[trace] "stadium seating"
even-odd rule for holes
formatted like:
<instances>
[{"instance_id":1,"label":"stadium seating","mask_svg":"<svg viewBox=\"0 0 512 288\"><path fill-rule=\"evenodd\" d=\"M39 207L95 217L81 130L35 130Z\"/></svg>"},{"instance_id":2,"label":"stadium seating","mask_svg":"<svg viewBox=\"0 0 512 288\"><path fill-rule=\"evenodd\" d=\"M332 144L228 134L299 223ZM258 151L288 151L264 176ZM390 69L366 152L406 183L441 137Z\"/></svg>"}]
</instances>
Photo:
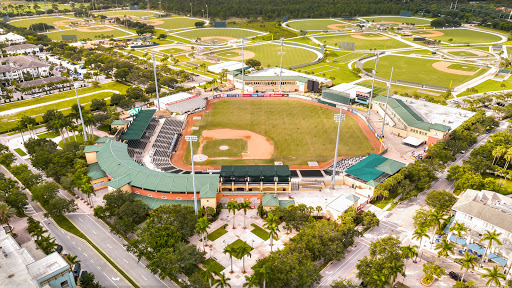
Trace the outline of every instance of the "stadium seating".
<instances>
[{"instance_id":1,"label":"stadium seating","mask_svg":"<svg viewBox=\"0 0 512 288\"><path fill-rule=\"evenodd\" d=\"M358 163L360 161L366 157L367 156L358 156L360 157L346 158L342 159L337 162L336 165L336 169L335 169L338 174L340 173L344 173L347 169ZM333 165L330 165L326 170L332 171L333 169Z\"/></svg>"},{"instance_id":2,"label":"stadium seating","mask_svg":"<svg viewBox=\"0 0 512 288\"><path fill-rule=\"evenodd\" d=\"M199 112L205 109L207 104L207 99L201 97L197 97L191 99L176 103L175 104L167 105L167 109L172 113L186 114L190 114Z\"/></svg>"},{"instance_id":3,"label":"stadium seating","mask_svg":"<svg viewBox=\"0 0 512 288\"><path fill-rule=\"evenodd\" d=\"M152 163L154 164L157 169L165 172L172 173L181 173L184 171L172 165L170 159L175 150L178 146L179 141L181 137L181 132L183 128L185 123L182 121L174 119L166 119L164 122L156 139L152 146L150 153Z\"/></svg>"}]
</instances>

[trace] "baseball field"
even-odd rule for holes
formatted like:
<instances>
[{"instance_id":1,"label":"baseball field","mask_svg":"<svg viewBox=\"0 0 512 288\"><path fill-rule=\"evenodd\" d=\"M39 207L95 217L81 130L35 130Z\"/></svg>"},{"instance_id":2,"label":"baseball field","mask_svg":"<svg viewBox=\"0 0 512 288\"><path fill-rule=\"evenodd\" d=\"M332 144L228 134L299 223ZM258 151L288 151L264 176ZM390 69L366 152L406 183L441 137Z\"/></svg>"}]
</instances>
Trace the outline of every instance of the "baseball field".
<instances>
[{"instance_id":1,"label":"baseball field","mask_svg":"<svg viewBox=\"0 0 512 288\"><path fill-rule=\"evenodd\" d=\"M377 69L377 76L389 79L392 67L394 67L393 80L401 80L449 87L452 83L452 87L457 86L483 74L489 69L466 63L462 63L421 58L410 57L394 55L380 57ZM364 63L364 69L368 71L372 70L375 63L373 59Z\"/></svg>"},{"instance_id":2,"label":"baseball field","mask_svg":"<svg viewBox=\"0 0 512 288\"><path fill-rule=\"evenodd\" d=\"M415 18L410 17L392 16L376 16L374 17L362 17L362 19L372 22L387 24L397 24L408 23L418 25L425 25L430 24L431 20L427 19Z\"/></svg>"},{"instance_id":3,"label":"baseball field","mask_svg":"<svg viewBox=\"0 0 512 288\"><path fill-rule=\"evenodd\" d=\"M489 33L466 29L443 29L441 30L421 30L413 32L414 35L423 36L435 40L440 40L443 42L452 44L481 43L494 43L502 40L502 37Z\"/></svg>"},{"instance_id":4,"label":"baseball field","mask_svg":"<svg viewBox=\"0 0 512 288\"><path fill-rule=\"evenodd\" d=\"M195 120L192 125L200 128L192 131L192 135L203 136L194 149L212 158L221 157L233 157L239 159L209 159L199 165L243 164L272 164L276 161L281 161L285 164L294 165L305 165L309 161L325 162L333 159L336 139L337 124L334 119L337 109L300 100L288 98L273 99L267 98L240 98L228 99L224 98L219 100L215 100L208 110L201 115L201 120ZM374 150L372 144L354 118L347 115L341 127L340 156L353 156L366 155ZM234 131L236 135L255 135L229 138L230 130ZM262 144L251 148L253 141L262 141ZM256 154L269 158L249 159ZM184 156L185 162L191 157ZM216 137L214 131L219 131ZM234 139L238 141L225 141ZM186 154L190 155L188 150Z\"/></svg>"},{"instance_id":5,"label":"baseball field","mask_svg":"<svg viewBox=\"0 0 512 288\"><path fill-rule=\"evenodd\" d=\"M116 11L110 11L93 13L99 15L103 15L111 17L120 17L125 15L129 16L142 17L153 16L151 15L159 14L157 12L144 10L120 10Z\"/></svg>"},{"instance_id":6,"label":"baseball field","mask_svg":"<svg viewBox=\"0 0 512 288\"><path fill-rule=\"evenodd\" d=\"M146 20L142 20L141 22L160 28L167 29L179 29L190 28L195 27L194 23L202 20L184 17L173 17L171 18L154 18Z\"/></svg>"},{"instance_id":7,"label":"baseball field","mask_svg":"<svg viewBox=\"0 0 512 288\"><path fill-rule=\"evenodd\" d=\"M306 20L300 20L288 22L286 25L294 29L307 31L310 30L316 30L320 31L325 30L333 30L342 29L350 26L350 24L332 19L310 19Z\"/></svg>"},{"instance_id":8,"label":"baseball field","mask_svg":"<svg viewBox=\"0 0 512 288\"><path fill-rule=\"evenodd\" d=\"M84 21L81 19L70 17L64 17L56 16L54 17L41 17L35 18L25 19L14 21L10 21L9 24L10 24L17 27L22 27L27 28L31 26L29 25L40 23L45 23L56 27L59 26L64 26L68 25L72 22L80 22Z\"/></svg>"},{"instance_id":9,"label":"baseball field","mask_svg":"<svg viewBox=\"0 0 512 288\"><path fill-rule=\"evenodd\" d=\"M259 32L241 29L233 28L199 28L176 33L172 34L174 35L193 40L200 38L203 40L211 40L226 41L243 38L244 37L252 37L257 36L263 34Z\"/></svg>"},{"instance_id":10,"label":"baseball field","mask_svg":"<svg viewBox=\"0 0 512 288\"><path fill-rule=\"evenodd\" d=\"M244 60L250 59L252 58L260 61L263 67L272 66L280 66L280 56L281 46L276 44L263 44L261 45L257 45L246 47L244 49ZM310 50L293 46L285 46L283 48L284 55L283 56L283 67L289 67L314 61L318 57L316 53ZM227 60L242 61L241 53L242 51L240 47L236 49L223 50L215 52L215 56Z\"/></svg>"},{"instance_id":11,"label":"baseball field","mask_svg":"<svg viewBox=\"0 0 512 288\"><path fill-rule=\"evenodd\" d=\"M107 26L95 26L91 27L85 27L66 30L51 32L45 34L52 40L58 41L62 40L62 35L76 35L78 40L85 39L97 40L98 39L107 39L120 37L132 35L119 29L118 29ZM133 36L137 35L133 33Z\"/></svg>"},{"instance_id":12,"label":"baseball field","mask_svg":"<svg viewBox=\"0 0 512 288\"><path fill-rule=\"evenodd\" d=\"M351 42L355 43L355 50L365 50L374 49L381 50L410 47L410 46L402 42L379 33L362 33L360 34L347 34L328 36L319 36L314 38L323 43L327 45L337 47L341 41L346 42Z\"/></svg>"}]
</instances>

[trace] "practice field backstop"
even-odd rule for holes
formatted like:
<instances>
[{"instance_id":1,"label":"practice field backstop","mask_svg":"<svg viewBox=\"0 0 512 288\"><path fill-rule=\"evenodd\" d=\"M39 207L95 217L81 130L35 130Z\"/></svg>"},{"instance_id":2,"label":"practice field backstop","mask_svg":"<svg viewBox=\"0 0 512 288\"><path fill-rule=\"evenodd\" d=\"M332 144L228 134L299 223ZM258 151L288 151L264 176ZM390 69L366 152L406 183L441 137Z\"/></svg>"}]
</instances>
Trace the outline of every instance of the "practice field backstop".
<instances>
[{"instance_id":1,"label":"practice field backstop","mask_svg":"<svg viewBox=\"0 0 512 288\"><path fill-rule=\"evenodd\" d=\"M346 42L340 41L339 44L339 48L342 50L350 51L354 51L355 49L355 43L353 42Z\"/></svg>"},{"instance_id":2,"label":"practice field backstop","mask_svg":"<svg viewBox=\"0 0 512 288\"><path fill-rule=\"evenodd\" d=\"M401 17L410 17L412 16L412 12L410 11L401 11L400 14Z\"/></svg>"},{"instance_id":3,"label":"practice field backstop","mask_svg":"<svg viewBox=\"0 0 512 288\"><path fill-rule=\"evenodd\" d=\"M224 21L220 22L222 21L216 21L215 23L214 21L214 26L212 27L217 28L226 28L227 26L226 22Z\"/></svg>"}]
</instances>

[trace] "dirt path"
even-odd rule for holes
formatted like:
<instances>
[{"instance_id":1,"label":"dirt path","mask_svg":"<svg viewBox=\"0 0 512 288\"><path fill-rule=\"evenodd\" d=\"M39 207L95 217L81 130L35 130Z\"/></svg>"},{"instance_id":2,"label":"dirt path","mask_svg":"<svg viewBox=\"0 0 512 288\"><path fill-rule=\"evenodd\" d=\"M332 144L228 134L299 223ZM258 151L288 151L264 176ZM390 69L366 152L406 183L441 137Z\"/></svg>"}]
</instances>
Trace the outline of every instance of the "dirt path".
<instances>
[{"instance_id":1,"label":"dirt path","mask_svg":"<svg viewBox=\"0 0 512 288\"><path fill-rule=\"evenodd\" d=\"M115 28L110 28L106 27L101 29L90 29L92 28L99 27L97 26L94 27L80 28L75 29L80 32L104 32L113 31L114 29Z\"/></svg>"},{"instance_id":2,"label":"dirt path","mask_svg":"<svg viewBox=\"0 0 512 288\"><path fill-rule=\"evenodd\" d=\"M333 30L344 28L344 26L348 26L351 24L347 24L341 23L339 24L331 24L326 27L329 29L335 29Z\"/></svg>"},{"instance_id":3,"label":"dirt path","mask_svg":"<svg viewBox=\"0 0 512 288\"><path fill-rule=\"evenodd\" d=\"M202 148L205 142L208 141L220 139L235 139L239 138L247 141L247 153L242 153L242 159L271 159L274 152L274 146L271 140L264 136L248 130L226 129L215 129L211 130L207 130L203 131L200 140L200 147L197 154L202 154ZM234 159L232 158L225 158L228 159ZM208 159L214 159L213 157Z\"/></svg>"},{"instance_id":4,"label":"dirt path","mask_svg":"<svg viewBox=\"0 0 512 288\"><path fill-rule=\"evenodd\" d=\"M390 38L386 36L382 36L368 37L364 36L364 34L351 34L350 36L354 38L368 40L386 40Z\"/></svg>"},{"instance_id":5,"label":"dirt path","mask_svg":"<svg viewBox=\"0 0 512 288\"><path fill-rule=\"evenodd\" d=\"M419 34L416 35L420 36L427 37L432 37L443 36L444 34L443 32L432 30L424 30L423 33ZM424 33L424 32L428 32L429 33Z\"/></svg>"},{"instance_id":6,"label":"dirt path","mask_svg":"<svg viewBox=\"0 0 512 288\"><path fill-rule=\"evenodd\" d=\"M474 74L479 71L466 71L448 68L451 65L456 63L450 62L440 61L432 64L432 67L440 71L453 74L460 75L470 76L474 75Z\"/></svg>"}]
</instances>

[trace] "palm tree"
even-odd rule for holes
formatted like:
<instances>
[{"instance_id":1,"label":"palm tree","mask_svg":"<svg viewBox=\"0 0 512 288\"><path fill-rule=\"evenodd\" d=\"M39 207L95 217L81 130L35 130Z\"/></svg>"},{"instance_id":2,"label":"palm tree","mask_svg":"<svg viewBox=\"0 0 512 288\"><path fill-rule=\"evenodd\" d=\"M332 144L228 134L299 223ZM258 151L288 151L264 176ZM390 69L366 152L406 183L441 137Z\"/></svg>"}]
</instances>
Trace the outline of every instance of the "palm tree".
<instances>
[{"instance_id":1,"label":"palm tree","mask_svg":"<svg viewBox=\"0 0 512 288\"><path fill-rule=\"evenodd\" d=\"M270 239L270 243L271 251L272 251L273 242L273 238L276 237L277 238L278 236L277 232L279 231L278 222L278 216L274 214L269 214L269 215L265 220L264 226L269 232Z\"/></svg>"},{"instance_id":2,"label":"palm tree","mask_svg":"<svg viewBox=\"0 0 512 288\"><path fill-rule=\"evenodd\" d=\"M201 274L201 278L209 283L209 286L212 287L212 281L216 280L215 279L214 276L215 272L213 271L209 265L205 265L206 270L202 270L204 271L200 272Z\"/></svg>"},{"instance_id":3,"label":"palm tree","mask_svg":"<svg viewBox=\"0 0 512 288\"><path fill-rule=\"evenodd\" d=\"M431 223L434 228L434 233L433 238L435 235L436 231L441 231L443 222L446 218L446 214L443 212L436 210L434 210L430 212L429 217Z\"/></svg>"},{"instance_id":4,"label":"palm tree","mask_svg":"<svg viewBox=\"0 0 512 288\"><path fill-rule=\"evenodd\" d=\"M236 254L237 258L240 257L242 257L243 262L243 266L242 273L246 273L245 268L245 256L247 256L251 257L253 255L249 252L251 252L253 248L245 243L243 245L239 246L236 250Z\"/></svg>"},{"instance_id":5,"label":"palm tree","mask_svg":"<svg viewBox=\"0 0 512 288\"><path fill-rule=\"evenodd\" d=\"M269 268L268 264L259 269L259 272L263 274L263 288L266 288L266 282L268 274L270 268Z\"/></svg>"},{"instance_id":6,"label":"palm tree","mask_svg":"<svg viewBox=\"0 0 512 288\"><path fill-rule=\"evenodd\" d=\"M494 157L492 164L493 166L494 164L494 163L498 161L501 156L506 153L506 148L503 146L499 146L495 148L494 148L492 152L492 154Z\"/></svg>"},{"instance_id":7,"label":"palm tree","mask_svg":"<svg viewBox=\"0 0 512 288\"><path fill-rule=\"evenodd\" d=\"M501 268L496 265L491 268L483 268L488 272L480 277L484 278L488 278L488 280L486 283L487 287L490 287L491 283L499 287L501 286L501 282L500 279L506 279L506 275L505 274L500 272Z\"/></svg>"},{"instance_id":8,"label":"palm tree","mask_svg":"<svg viewBox=\"0 0 512 288\"><path fill-rule=\"evenodd\" d=\"M236 253L237 252L233 246L228 245L228 246L225 247L223 251L224 254L229 254L231 263L231 269L230 273L234 273L233 268L232 263L233 265L232 259L233 257Z\"/></svg>"},{"instance_id":9,"label":"palm tree","mask_svg":"<svg viewBox=\"0 0 512 288\"><path fill-rule=\"evenodd\" d=\"M199 218L196 224L196 231L201 234L203 245L203 252L205 251L206 235L208 227L209 229L210 224L207 218L205 217Z\"/></svg>"},{"instance_id":10,"label":"palm tree","mask_svg":"<svg viewBox=\"0 0 512 288\"><path fill-rule=\"evenodd\" d=\"M67 254L66 257L66 258L72 265L80 263L81 261L77 259L79 257L76 255Z\"/></svg>"},{"instance_id":11,"label":"palm tree","mask_svg":"<svg viewBox=\"0 0 512 288\"><path fill-rule=\"evenodd\" d=\"M419 246L413 245L409 245L407 246L403 246L399 247L399 249L401 253L401 257L407 261L408 259L412 259L413 257L417 257L418 253L416 249ZM404 280L405 280L406 275L405 271L406 269L406 265L404 265L404 272L403 270ZM406 263L407 262L403 263L406 264Z\"/></svg>"},{"instance_id":12,"label":"palm tree","mask_svg":"<svg viewBox=\"0 0 512 288\"><path fill-rule=\"evenodd\" d=\"M227 208L229 212L232 212L234 216L233 219L233 229L237 229L235 227L235 215L238 210L239 210L239 206L237 202L235 201L229 201L227 204Z\"/></svg>"},{"instance_id":13,"label":"palm tree","mask_svg":"<svg viewBox=\"0 0 512 288\"><path fill-rule=\"evenodd\" d=\"M461 272L465 267L466 271L463 274L461 280L461 282L465 282L463 280L466 272L471 268L473 270L477 263L476 262L476 257L473 255L467 252L463 252L465 253L465 257L461 259Z\"/></svg>"},{"instance_id":14,"label":"palm tree","mask_svg":"<svg viewBox=\"0 0 512 288\"><path fill-rule=\"evenodd\" d=\"M35 226L31 233L30 234L31 236L36 238L36 241L40 240L41 237L48 232L48 231L41 226Z\"/></svg>"},{"instance_id":15,"label":"palm tree","mask_svg":"<svg viewBox=\"0 0 512 288\"><path fill-rule=\"evenodd\" d=\"M429 239L430 237L427 233L427 228L423 227L419 227L413 232L413 236L412 239L418 240L420 241L419 245L419 249L418 251L422 249L422 239L425 238ZM416 260L418 255L416 255Z\"/></svg>"},{"instance_id":16,"label":"palm tree","mask_svg":"<svg viewBox=\"0 0 512 288\"><path fill-rule=\"evenodd\" d=\"M246 276L245 277L245 281L246 281L243 285L243 287L252 288L258 287L257 281L255 275L253 274L254 275Z\"/></svg>"},{"instance_id":17,"label":"palm tree","mask_svg":"<svg viewBox=\"0 0 512 288\"><path fill-rule=\"evenodd\" d=\"M439 249L438 254L438 258L443 257L448 258L449 255L454 253L454 248L455 250L456 245L450 242L446 239L442 239L441 243L437 244L434 248Z\"/></svg>"},{"instance_id":18,"label":"palm tree","mask_svg":"<svg viewBox=\"0 0 512 288\"><path fill-rule=\"evenodd\" d=\"M10 227L9 221L12 216L14 216L15 212L13 208L10 207L10 206L3 202L0 202L0 224L7 224L9 228L10 231L11 229L11 225Z\"/></svg>"},{"instance_id":19,"label":"palm tree","mask_svg":"<svg viewBox=\"0 0 512 288\"><path fill-rule=\"evenodd\" d=\"M16 125L15 129L21 133L22 141L24 143L25 143L24 141L23 132L25 128L24 123L22 121L18 121Z\"/></svg>"},{"instance_id":20,"label":"palm tree","mask_svg":"<svg viewBox=\"0 0 512 288\"><path fill-rule=\"evenodd\" d=\"M509 164L512 159L512 147L508 149L504 157L506 161L504 168L506 171Z\"/></svg>"},{"instance_id":21,"label":"palm tree","mask_svg":"<svg viewBox=\"0 0 512 288\"><path fill-rule=\"evenodd\" d=\"M224 288L228 287L231 288L231 285L227 282L232 279L225 277L227 276L223 273L222 273L218 275L219 277L220 278L216 280L215 283L214 287L217 288Z\"/></svg>"},{"instance_id":22,"label":"palm tree","mask_svg":"<svg viewBox=\"0 0 512 288\"><path fill-rule=\"evenodd\" d=\"M502 245L501 241L499 240L499 236L503 233L499 233L495 230L492 232L491 232L487 230L486 231L483 235L483 236L479 242L486 241L488 241L488 244L484 253L484 257L488 256L487 255L487 253L492 247L492 245L495 241L498 245Z\"/></svg>"},{"instance_id":23,"label":"palm tree","mask_svg":"<svg viewBox=\"0 0 512 288\"><path fill-rule=\"evenodd\" d=\"M380 273L378 274L373 275L373 278L370 279L368 284L370 284L370 287L384 287L391 284L388 282L390 281L389 277L384 273Z\"/></svg>"},{"instance_id":24,"label":"palm tree","mask_svg":"<svg viewBox=\"0 0 512 288\"><path fill-rule=\"evenodd\" d=\"M239 204L239 209L244 211L244 225L243 229L246 229L246 216L247 210L252 209L249 201L245 200L245 201Z\"/></svg>"},{"instance_id":25,"label":"palm tree","mask_svg":"<svg viewBox=\"0 0 512 288\"><path fill-rule=\"evenodd\" d=\"M450 227L449 231L454 232L455 232L458 238L462 238L462 234L464 233L465 235L467 232L467 228L466 228L464 223L460 223L457 221L455 221L454 225L451 227Z\"/></svg>"},{"instance_id":26,"label":"palm tree","mask_svg":"<svg viewBox=\"0 0 512 288\"><path fill-rule=\"evenodd\" d=\"M404 263L400 261L393 261L391 265L388 267L387 268L387 272L388 272L391 279L391 284L395 283L399 274L404 275Z\"/></svg>"}]
</instances>

